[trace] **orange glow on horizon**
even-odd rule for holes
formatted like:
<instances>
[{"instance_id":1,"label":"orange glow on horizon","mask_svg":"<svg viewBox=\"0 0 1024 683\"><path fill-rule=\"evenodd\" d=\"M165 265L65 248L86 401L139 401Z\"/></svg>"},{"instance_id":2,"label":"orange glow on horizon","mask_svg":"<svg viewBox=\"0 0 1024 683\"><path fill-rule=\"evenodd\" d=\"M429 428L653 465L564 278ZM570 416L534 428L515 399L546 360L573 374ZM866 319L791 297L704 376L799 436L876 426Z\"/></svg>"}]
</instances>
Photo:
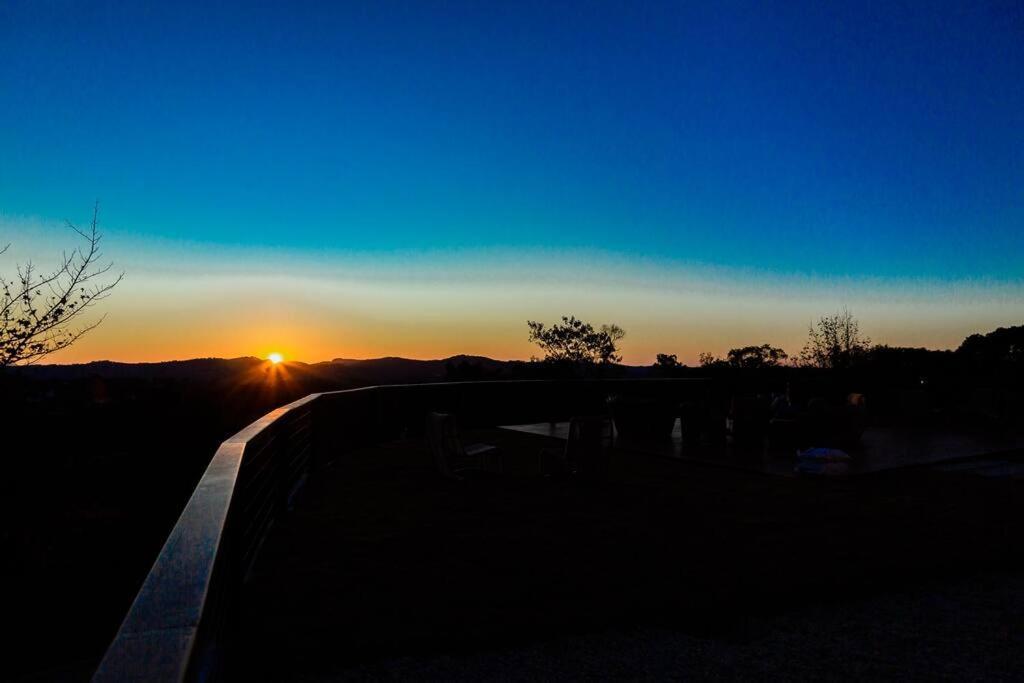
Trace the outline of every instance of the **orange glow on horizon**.
<instances>
[{"instance_id":1,"label":"orange glow on horizon","mask_svg":"<svg viewBox=\"0 0 1024 683\"><path fill-rule=\"evenodd\" d=\"M153 362L199 358L235 358L252 354L277 371L294 364L397 356L414 359L441 359L460 354L487 356L496 360L527 359L539 352L528 340L525 320L554 321L569 312L597 324L615 322L628 332L620 347L626 365L651 365L658 353L676 354L681 362L695 366L702 351L724 356L730 348L767 341L794 356L806 342L808 322L835 308L833 299L824 295L790 296L790 290L765 288L761 295L730 289L595 287L583 292L579 286L522 285L521 290L503 283L492 286L469 282L466 287L422 283L415 286L389 283L342 288L325 303L297 298L298 303L285 305L278 290L293 291L280 281L232 286L215 300L185 291L176 299L166 293L173 287L162 280L113 296L103 309L108 319L73 346L46 359L46 363L83 363L92 361ZM886 292L848 301L871 339L897 346L956 348L969 333L989 330L1021 316L1020 298L1000 298L970 289L960 298L900 298ZM181 324L181 312L188 311L187 324ZM253 299L265 302L254 308ZM281 355L276 364L270 354Z\"/></svg>"},{"instance_id":2,"label":"orange glow on horizon","mask_svg":"<svg viewBox=\"0 0 1024 683\"><path fill-rule=\"evenodd\" d=\"M267 360L276 365L283 362L284 358L282 354L277 352L273 352L267 355Z\"/></svg>"}]
</instances>

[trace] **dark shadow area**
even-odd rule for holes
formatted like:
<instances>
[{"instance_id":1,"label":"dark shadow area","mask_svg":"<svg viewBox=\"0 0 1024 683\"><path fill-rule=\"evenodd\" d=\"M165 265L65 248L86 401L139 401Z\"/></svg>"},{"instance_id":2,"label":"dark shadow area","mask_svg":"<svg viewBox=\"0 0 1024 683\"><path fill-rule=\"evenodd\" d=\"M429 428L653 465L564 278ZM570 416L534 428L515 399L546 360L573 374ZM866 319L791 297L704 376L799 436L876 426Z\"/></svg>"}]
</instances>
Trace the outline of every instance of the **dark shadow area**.
<instances>
[{"instance_id":1,"label":"dark shadow area","mask_svg":"<svg viewBox=\"0 0 1024 683\"><path fill-rule=\"evenodd\" d=\"M970 337L956 353L877 347L856 368L730 367L688 368L666 361L652 367L597 364L502 362L467 355L429 362L397 358L274 366L258 359L206 360L149 364L102 363L6 369L0 376L0 408L6 425L2 490L3 597L10 618L22 625L10 643L8 674L84 678L94 669L219 442L270 409L312 392L378 384L459 381L498 382L476 399L462 399L456 390L439 389L428 399L399 389L325 421L347 453L380 438L413 439L418 454L425 410L441 410L457 415L463 429L603 413L635 425L642 435L681 417L681 449L714 449L738 439L759 448L765 439L794 448L800 444L816 425L833 434L846 424L850 395L866 396L862 426L930 435L944 430L986 439L1020 433L1023 401L1019 327ZM630 583L664 587L666 614L696 613L706 628L730 630L729 608L720 619L693 601L736 591L735 566L750 560L722 542L710 552L675 554L719 537L706 518L718 498L741 503L750 524L795 531L792 549L777 538L770 542L797 552L808 542L798 510L812 504L825 521L836 501L859 501L863 488L846 490L844 481L823 483L810 501L790 497L786 484L774 483L776 494L749 493L744 475L734 479L687 474L684 493L634 488L631 478L605 487L552 486L533 477L506 477L497 488L444 489L426 463L412 459L404 476L401 455L393 482L383 461L375 475L380 485L397 486L407 475L409 491L439 496L416 504L450 506L449 521L437 521L439 548L464 541L458 524L508 529L498 545L475 547L474 553L500 558L487 566L497 576L538 573L548 560L518 561L500 543L532 548L524 557L544 558L561 546L575 550L566 574L525 589L544 595L572 595L572 609L542 609L498 630L515 640L525 623L560 624L554 632L571 632L587 620L576 612L587 599L596 603L601 581L609 582L607 594L631 595ZM945 494L965 507L914 531L912 541L945 538L947 555L966 567L978 541L992 536L954 533L990 501L986 493L962 499L975 485L946 484L950 476L924 473L882 479L895 482L882 499L901 500L905 486L934 493L941 510ZM680 596L667 588L712 559L702 581L715 574L718 588ZM411 572L431 554L428 543L411 538L409 551L382 549ZM644 620L653 621L652 594L616 603L614 624L630 622L628 604L642 604ZM646 379L694 379L685 391L665 382L624 390L601 382ZM577 391L568 381L550 392L535 392L516 380L586 380ZM876 528L846 520L842 539L878 536ZM886 519L909 524L925 507L888 509ZM642 581L614 558L634 556L651 576ZM820 556L842 565L846 545L818 547ZM385 431L371 439L361 429L369 414ZM413 503L386 489L381 495L400 509ZM502 640L484 625L464 637ZM531 443L528 461L536 464L539 448ZM1012 525L1021 519L1017 508L1008 511ZM585 520L605 516L590 529ZM556 535L533 537L538 528Z\"/></svg>"},{"instance_id":2,"label":"dark shadow area","mask_svg":"<svg viewBox=\"0 0 1024 683\"><path fill-rule=\"evenodd\" d=\"M497 445L508 464L504 475L457 482L440 477L420 440L397 442L348 454L312 479L295 512L271 533L243 593L235 672L239 680L381 675L392 662L408 677L429 676L428 661L469 661L495 676L485 663L496 653L523 647L533 659L557 663L561 655L545 651L544 642L571 643L596 635L617 644L631 632L676 632L725 643L748 643L764 637L757 623L811 605L830 605L908 589L929 581L973 577L984 571L1019 571L1021 556L1014 539L1020 514L1020 481L932 469L848 479L782 478L693 466L634 453L616 452L605 481L538 477L537 451L559 445L555 439L504 430L468 431L465 437ZM977 661L978 671L1009 673L1013 649L1022 645L1019 615L997 633L964 632L964 640L1000 638L1006 661ZM807 674L834 676L846 653L835 652ZM917 639L907 656L933 646L927 625L917 625ZM623 675L638 675L654 663L637 661ZM985 654L980 650L945 654L947 659ZM936 654L934 672L948 663Z\"/></svg>"}]
</instances>

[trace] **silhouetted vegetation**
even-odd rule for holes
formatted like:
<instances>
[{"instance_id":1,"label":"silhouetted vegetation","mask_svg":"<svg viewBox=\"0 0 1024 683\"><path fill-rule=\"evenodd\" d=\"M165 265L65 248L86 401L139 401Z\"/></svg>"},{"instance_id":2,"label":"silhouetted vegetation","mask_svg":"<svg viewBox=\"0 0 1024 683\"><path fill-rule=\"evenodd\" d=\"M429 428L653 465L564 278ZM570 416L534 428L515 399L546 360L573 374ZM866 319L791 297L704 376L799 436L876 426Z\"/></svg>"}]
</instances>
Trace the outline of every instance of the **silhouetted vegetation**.
<instances>
[{"instance_id":1,"label":"silhouetted vegetation","mask_svg":"<svg viewBox=\"0 0 1024 683\"><path fill-rule=\"evenodd\" d=\"M860 334L858 321L848 309L821 318L809 328L807 341L800 355L800 364L809 367L840 369L850 367L865 357L870 347L870 340Z\"/></svg>"},{"instance_id":2,"label":"silhouetted vegetation","mask_svg":"<svg viewBox=\"0 0 1024 683\"><path fill-rule=\"evenodd\" d=\"M603 325L597 330L591 324L575 318L563 316L561 324L557 323L548 327L543 322L527 321L529 329L529 340L540 348L544 354L544 360L554 362L566 362L578 364L612 363L621 361L621 357L617 352L617 344L625 335L625 330L614 324Z\"/></svg>"},{"instance_id":3,"label":"silhouetted vegetation","mask_svg":"<svg viewBox=\"0 0 1024 683\"><path fill-rule=\"evenodd\" d=\"M679 367L680 365L676 354L667 354L659 353L656 357L655 367L662 368L672 368Z\"/></svg>"},{"instance_id":4,"label":"silhouetted vegetation","mask_svg":"<svg viewBox=\"0 0 1024 683\"><path fill-rule=\"evenodd\" d=\"M724 361L710 352L701 352L698 356L700 366L706 368L724 366Z\"/></svg>"},{"instance_id":5,"label":"silhouetted vegetation","mask_svg":"<svg viewBox=\"0 0 1024 683\"><path fill-rule=\"evenodd\" d=\"M759 346L748 346L729 350L726 361L731 367L748 368L775 367L783 364L788 357L784 350L766 343Z\"/></svg>"},{"instance_id":6,"label":"silhouetted vegetation","mask_svg":"<svg viewBox=\"0 0 1024 683\"><path fill-rule=\"evenodd\" d=\"M788 354L781 348L766 343L761 345L754 345L730 349L725 359L718 358L713 353L703 352L699 354L699 361L702 368L740 368L753 369L783 366L788 358Z\"/></svg>"},{"instance_id":7,"label":"silhouetted vegetation","mask_svg":"<svg viewBox=\"0 0 1024 683\"><path fill-rule=\"evenodd\" d=\"M83 230L68 222L67 226L85 242L69 254L65 252L59 265L52 271L40 273L31 262L16 267L16 275L10 279L0 276L0 367L21 364L32 364L57 351L67 348L102 322L102 318L77 326L73 325L87 309L105 298L122 279L123 274L107 279L113 264L100 265L102 255L100 251L101 234L98 228L98 203L94 208L90 229ZM0 249L0 255L7 251L8 245Z\"/></svg>"},{"instance_id":8,"label":"silhouetted vegetation","mask_svg":"<svg viewBox=\"0 0 1024 683\"><path fill-rule=\"evenodd\" d=\"M1007 366L1024 367L1024 326L1014 326L1006 328L1001 327L987 334L973 334L967 337L956 351L957 355L979 366L986 366L990 367Z\"/></svg>"}]
</instances>

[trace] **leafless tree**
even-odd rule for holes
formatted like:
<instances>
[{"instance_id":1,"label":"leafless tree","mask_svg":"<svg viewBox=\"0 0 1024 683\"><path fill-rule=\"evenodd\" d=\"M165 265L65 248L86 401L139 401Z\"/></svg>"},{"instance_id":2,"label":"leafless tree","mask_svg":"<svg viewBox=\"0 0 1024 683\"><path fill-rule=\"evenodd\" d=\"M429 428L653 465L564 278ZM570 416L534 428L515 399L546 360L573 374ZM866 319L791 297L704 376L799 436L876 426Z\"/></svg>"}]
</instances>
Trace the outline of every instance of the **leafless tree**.
<instances>
[{"instance_id":1,"label":"leafless tree","mask_svg":"<svg viewBox=\"0 0 1024 683\"><path fill-rule=\"evenodd\" d=\"M82 313L108 296L125 275L112 273L113 263L102 264L100 245L102 237L98 225L98 202L88 229L80 229L68 221L67 226L82 239L82 243L70 253L64 252L57 269L41 273L32 262L16 266L16 275L9 279L0 275L0 367L37 362L46 356L70 346L85 334L98 326L105 316L89 321ZM1 255L9 249L9 244L0 250Z\"/></svg>"},{"instance_id":2,"label":"leafless tree","mask_svg":"<svg viewBox=\"0 0 1024 683\"><path fill-rule=\"evenodd\" d=\"M870 346L870 340L860 334L858 320L845 308L835 314L821 318L809 328L808 339L800 355L800 363L805 366L824 368L839 368L850 367L866 354Z\"/></svg>"}]
</instances>

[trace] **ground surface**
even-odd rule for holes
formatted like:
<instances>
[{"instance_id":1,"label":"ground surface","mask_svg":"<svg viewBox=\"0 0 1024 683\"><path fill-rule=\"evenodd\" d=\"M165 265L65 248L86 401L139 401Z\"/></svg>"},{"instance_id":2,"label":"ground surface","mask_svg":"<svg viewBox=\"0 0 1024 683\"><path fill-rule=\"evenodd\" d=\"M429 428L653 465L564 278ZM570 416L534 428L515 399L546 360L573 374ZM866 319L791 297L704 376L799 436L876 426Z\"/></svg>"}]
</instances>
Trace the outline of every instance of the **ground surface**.
<instances>
[{"instance_id":1,"label":"ground surface","mask_svg":"<svg viewBox=\"0 0 1024 683\"><path fill-rule=\"evenodd\" d=\"M536 477L537 452L554 442L538 436L491 429L474 436L502 447L510 472L504 477L452 483L435 475L425 448L414 440L364 450L339 460L313 477L296 511L273 529L243 594L243 615L237 649L237 678L313 680L343 678L513 679L618 677L795 678L935 677L1011 679L1024 670L1024 582L1015 544L1021 510L1019 480L976 476L969 470L896 473L847 479L786 479L701 467L636 455L618 458L605 482L551 481Z\"/></svg>"}]
</instances>

